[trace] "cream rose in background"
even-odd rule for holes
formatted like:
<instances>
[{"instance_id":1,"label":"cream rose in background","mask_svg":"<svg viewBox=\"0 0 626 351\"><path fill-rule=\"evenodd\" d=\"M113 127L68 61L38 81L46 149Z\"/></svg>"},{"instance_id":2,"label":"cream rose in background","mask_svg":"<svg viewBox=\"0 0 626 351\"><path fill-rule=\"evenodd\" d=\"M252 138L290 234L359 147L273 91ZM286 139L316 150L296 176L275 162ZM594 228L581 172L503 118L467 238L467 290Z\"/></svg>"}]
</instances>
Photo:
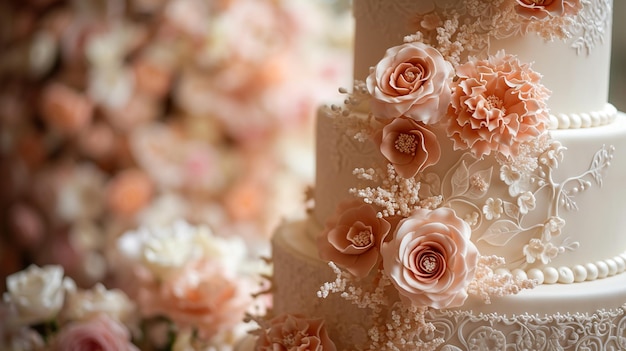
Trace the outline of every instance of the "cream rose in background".
<instances>
[{"instance_id":1,"label":"cream rose in background","mask_svg":"<svg viewBox=\"0 0 626 351\"><path fill-rule=\"evenodd\" d=\"M468 296L467 287L473 279L479 256L477 249L470 240L471 232L470 226L456 215L451 208L439 208L435 210L416 210L407 218L400 221L390 241L383 243L382 251L384 270L404 300L415 306L422 307L445 308L461 306Z\"/></svg>"},{"instance_id":2,"label":"cream rose in background","mask_svg":"<svg viewBox=\"0 0 626 351\"><path fill-rule=\"evenodd\" d=\"M59 266L49 266L39 267L31 264L26 270L13 274L7 278L7 291L3 296L3 300L9 311L9 318L7 322L12 325L19 326L24 326L52 321L60 311L64 303L67 279L65 279L63 268Z\"/></svg>"},{"instance_id":3,"label":"cream rose in background","mask_svg":"<svg viewBox=\"0 0 626 351\"><path fill-rule=\"evenodd\" d=\"M445 113L450 101L451 93L450 86L454 72L452 65L434 48L425 44L417 42L412 42L388 49L383 57L372 70L366 80L367 88L371 96L370 105L372 113L377 117L386 119L404 116L429 124L437 122Z\"/></svg>"}]
</instances>

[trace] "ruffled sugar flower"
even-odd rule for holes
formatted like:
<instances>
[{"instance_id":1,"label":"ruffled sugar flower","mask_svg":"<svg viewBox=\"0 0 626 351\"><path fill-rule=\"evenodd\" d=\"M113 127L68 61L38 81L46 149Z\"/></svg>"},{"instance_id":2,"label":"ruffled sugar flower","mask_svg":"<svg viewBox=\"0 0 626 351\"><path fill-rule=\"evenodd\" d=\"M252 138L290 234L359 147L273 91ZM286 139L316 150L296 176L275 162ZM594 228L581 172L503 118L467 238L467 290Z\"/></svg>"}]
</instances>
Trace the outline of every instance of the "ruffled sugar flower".
<instances>
[{"instance_id":1,"label":"ruffled sugar flower","mask_svg":"<svg viewBox=\"0 0 626 351\"><path fill-rule=\"evenodd\" d=\"M371 204L366 204L359 200L355 200L342 203L338 206L335 216L328 221L324 230L317 240L319 255L323 260L332 261L352 274L357 277L366 277L380 260L379 248L390 230L391 224L386 220L377 216L377 211Z\"/></svg>"},{"instance_id":2,"label":"ruffled sugar flower","mask_svg":"<svg viewBox=\"0 0 626 351\"><path fill-rule=\"evenodd\" d=\"M276 317L270 320L267 327L261 330L256 342L255 350L260 351L265 351L286 350L290 351L303 350L328 351L332 351L336 350L336 346L329 337L325 328L323 319L307 319L300 315L284 314Z\"/></svg>"},{"instance_id":3,"label":"ruffled sugar flower","mask_svg":"<svg viewBox=\"0 0 626 351\"><path fill-rule=\"evenodd\" d=\"M520 63L516 57L500 51L496 55L484 60L471 59L466 63L457 67L457 78L453 86L452 100L448 113L448 136L453 139L455 149L469 149L478 158L496 151L507 157L517 155L519 144L532 140L548 129L549 117L546 102L550 93L540 82L540 75L531 69L529 65Z\"/></svg>"},{"instance_id":4,"label":"ruffled sugar flower","mask_svg":"<svg viewBox=\"0 0 626 351\"><path fill-rule=\"evenodd\" d=\"M404 178L411 178L429 166L437 163L441 155L440 147L435 134L421 123L409 118L403 117L393 119L393 121L385 126L376 138L377 143L379 144L381 153L394 167L398 175Z\"/></svg>"},{"instance_id":5,"label":"ruffled sugar flower","mask_svg":"<svg viewBox=\"0 0 626 351\"><path fill-rule=\"evenodd\" d=\"M572 15L577 13L582 6L579 0L516 0L515 10L518 14L531 19L544 19L550 17L557 17L565 15Z\"/></svg>"},{"instance_id":6,"label":"ruffled sugar flower","mask_svg":"<svg viewBox=\"0 0 626 351\"><path fill-rule=\"evenodd\" d=\"M478 262L478 250L470 240L471 230L470 226L456 215L452 209L442 207L432 211L421 209L415 210L411 216L400 221L392 239L382 244L382 251L384 271L388 275L404 301L409 302L415 306L427 306L435 308L457 307L463 304L468 295L467 288L473 278Z\"/></svg>"},{"instance_id":7,"label":"ruffled sugar flower","mask_svg":"<svg viewBox=\"0 0 626 351\"><path fill-rule=\"evenodd\" d=\"M454 71L452 65L444 59L440 52L424 43L413 42L389 48L384 57L372 70L366 80L367 88L371 96L370 106L372 112L376 117L385 118L393 118L404 116L429 124L437 121L444 115L450 101L450 87Z\"/></svg>"}]
</instances>

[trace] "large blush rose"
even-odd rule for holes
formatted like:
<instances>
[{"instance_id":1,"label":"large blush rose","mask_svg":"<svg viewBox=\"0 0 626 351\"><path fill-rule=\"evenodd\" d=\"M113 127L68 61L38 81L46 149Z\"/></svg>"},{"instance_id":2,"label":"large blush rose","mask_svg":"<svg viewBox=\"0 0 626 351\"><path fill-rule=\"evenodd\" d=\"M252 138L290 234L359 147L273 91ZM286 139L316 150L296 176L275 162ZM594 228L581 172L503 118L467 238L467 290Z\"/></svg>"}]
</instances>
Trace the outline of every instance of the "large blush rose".
<instances>
[{"instance_id":1,"label":"large blush rose","mask_svg":"<svg viewBox=\"0 0 626 351\"><path fill-rule=\"evenodd\" d=\"M51 351L90 351L94 350L103 351L136 351L140 350L132 344L129 330L121 324L117 322L105 315L101 314L94 318L86 321L73 322L63 327L53 341Z\"/></svg>"},{"instance_id":2,"label":"large blush rose","mask_svg":"<svg viewBox=\"0 0 626 351\"><path fill-rule=\"evenodd\" d=\"M409 118L403 117L396 118L390 123L383 127L382 132L375 138L384 157L393 165L396 172L403 178L411 178L429 166L437 163L441 155L441 152L437 137L434 133L421 123Z\"/></svg>"},{"instance_id":3,"label":"large blush rose","mask_svg":"<svg viewBox=\"0 0 626 351\"><path fill-rule=\"evenodd\" d=\"M435 308L457 307L463 304L468 295L466 289L473 278L478 259L478 251L470 240L471 230L468 224L457 216L453 210L448 208L440 208L435 210L418 209L399 223L393 238L382 246L383 265L385 271L400 294L403 300L417 306L429 306Z\"/></svg>"},{"instance_id":4,"label":"large blush rose","mask_svg":"<svg viewBox=\"0 0 626 351\"><path fill-rule=\"evenodd\" d=\"M520 144L533 140L548 129L549 115L547 105L550 91L540 83L541 75L531 69L529 64L523 64L514 55L506 55L502 50L495 55L483 60L471 60L457 67L457 77L453 85L452 101L448 113L448 135L454 142L455 149L468 149L478 158L496 151L506 157L517 155Z\"/></svg>"},{"instance_id":5,"label":"large blush rose","mask_svg":"<svg viewBox=\"0 0 626 351\"><path fill-rule=\"evenodd\" d=\"M452 65L442 57L439 51L423 43L413 42L390 48L368 76L366 80L367 88L372 98L370 102L371 110L376 117L383 118L394 118L404 116L429 124L438 121L445 113L450 100L451 93L450 86L454 71Z\"/></svg>"},{"instance_id":6,"label":"large blush rose","mask_svg":"<svg viewBox=\"0 0 626 351\"><path fill-rule=\"evenodd\" d=\"M366 277L380 260L379 248L392 227L389 222L382 218L377 218L377 212L374 207L359 200L355 200L342 203L338 206L336 214L328 222L324 230L317 240L319 255L321 259L335 263L357 277Z\"/></svg>"},{"instance_id":7,"label":"large blush rose","mask_svg":"<svg viewBox=\"0 0 626 351\"><path fill-rule=\"evenodd\" d=\"M255 350L260 351L274 351L278 350L297 351L313 350L316 351L332 351L336 350L336 346L329 337L325 328L323 319L307 319L300 315L284 314L276 317L269 321L269 327L261 332L256 343Z\"/></svg>"}]
</instances>

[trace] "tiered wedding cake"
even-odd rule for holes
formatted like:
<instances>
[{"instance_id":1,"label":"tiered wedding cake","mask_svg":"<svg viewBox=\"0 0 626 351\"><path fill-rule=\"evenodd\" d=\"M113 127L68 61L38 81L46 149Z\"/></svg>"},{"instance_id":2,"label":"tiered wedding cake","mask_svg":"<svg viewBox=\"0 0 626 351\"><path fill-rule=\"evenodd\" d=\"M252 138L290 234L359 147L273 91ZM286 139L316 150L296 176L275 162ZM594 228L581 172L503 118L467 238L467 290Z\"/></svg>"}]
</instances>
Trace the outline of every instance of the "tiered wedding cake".
<instances>
[{"instance_id":1,"label":"tiered wedding cake","mask_svg":"<svg viewBox=\"0 0 626 351\"><path fill-rule=\"evenodd\" d=\"M626 348L626 117L607 102L610 58L612 1L599 0L353 0L356 24L354 86L347 94L345 105L326 107L320 110L317 129L317 166L314 205L307 220L283 224L273 239L273 313L261 321L255 349L370 350L613 350Z\"/></svg>"}]
</instances>

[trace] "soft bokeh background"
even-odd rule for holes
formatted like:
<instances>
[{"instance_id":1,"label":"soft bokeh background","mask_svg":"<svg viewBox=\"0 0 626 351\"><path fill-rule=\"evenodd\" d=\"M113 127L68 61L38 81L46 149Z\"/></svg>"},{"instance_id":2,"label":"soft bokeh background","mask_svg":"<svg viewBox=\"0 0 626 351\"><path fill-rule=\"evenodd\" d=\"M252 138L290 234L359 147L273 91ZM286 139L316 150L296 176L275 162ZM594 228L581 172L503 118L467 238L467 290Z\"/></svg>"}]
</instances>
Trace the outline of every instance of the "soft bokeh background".
<instances>
[{"instance_id":1,"label":"soft bokeh background","mask_svg":"<svg viewBox=\"0 0 626 351\"><path fill-rule=\"evenodd\" d=\"M615 105L621 111L626 111L626 1L616 0L614 2L612 53L611 77L609 101Z\"/></svg>"}]
</instances>

